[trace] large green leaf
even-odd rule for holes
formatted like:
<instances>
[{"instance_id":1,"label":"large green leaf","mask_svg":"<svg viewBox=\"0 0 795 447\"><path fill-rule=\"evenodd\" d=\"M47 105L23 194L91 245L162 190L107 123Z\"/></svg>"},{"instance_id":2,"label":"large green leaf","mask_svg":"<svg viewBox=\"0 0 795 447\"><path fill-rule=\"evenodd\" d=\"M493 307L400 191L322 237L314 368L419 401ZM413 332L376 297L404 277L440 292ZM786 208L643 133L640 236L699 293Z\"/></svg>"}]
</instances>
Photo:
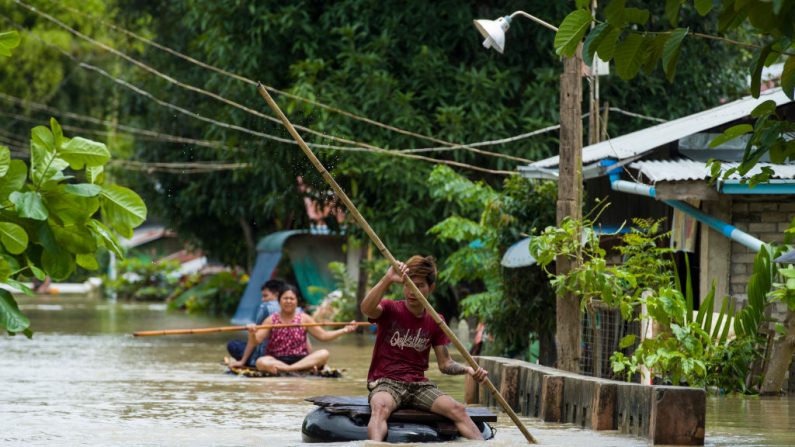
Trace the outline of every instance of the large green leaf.
<instances>
[{"instance_id":1,"label":"large green leaf","mask_svg":"<svg viewBox=\"0 0 795 447\"><path fill-rule=\"evenodd\" d=\"M31 147L31 158L30 175L31 181L40 186L47 182L61 180L65 178L62 171L70 165L67 162L57 157L54 148L54 137L47 127L39 126L33 129L33 135Z\"/></svg>"},{"instance_id":2,"label":"large green leaf","mask_svg":"<svg viewBox=\"0 0 795 447\"><path fill-rule=\"evenodd\" d=\"M20 41L19 35L17 31L9 31L5 32L0 32L0 55L8 57L12 55L11 50L19 45Z\"/></svg>"},{"instance_id":3,"label":"large green leaf","mask_svg":"<svg viewBox=\"0 0 795 447\"><path fill-rule=\"evenodd\" d=\"M698 13L702 16L706 16L712 9L713 5L713 0L694 0L695 8Z\"/></svg>"},{"instance_id":4,"label":"large green leaf","mask_svg":"<svg viewBox=\"0 0 795 447\"><path fill-rule=\"evenodd\" d=\"M724 143L734 139L740 136L748 133L753 131L753 127L749 124L740 124L731 127L724 132L716 137L709 143L708 147L714 148Z\"/></svg>"},{"instance_id":5,"label":"large green leaf","mask_svg":"<svg viewBox=\"0 0 795 447\"><path fill-rule=\"evenodd\" d=\"M106 248L112 251L122 259L124 256L124 251L117 239L110 230L103 224L95 219L90 219L87 225L94 233L96 235Z\"/></svg>"},{"instance_id":6,"label":"large green leaf","mask_svg":"<svg viewBox=\"0 0 795 447\"><path fill-rule=\"evenodd\" d=\"M17 263L15 259L10 255L3 253L0 256L0 282L6 282L17 269Z\"/></svg>"},{"instance_id":7,"label":"large green leaf","mask_svg":"<svg viewBox=\"0 0 795 447\"><path fill-rule=\"evenodd\" d=\"M757 105L750 113L750 116L754 118L759 118L771 115L776 113L777 103L773 100L766 100Z\"/></svg>"},{"instance_id":8,"label":"large green leaf","mask_svg":"<svg viewBox=\"0 0 795 447\"><path fill-rule=\"evenodd\" d=\"M0 177L4 177L9 169L11 159L10 152L9 148L6 146L0 145Z\"/></svg>"},{"instance_id":9,"label":"large green leaf","mask_svg":"<svg viewBox=\"0 0 795 447\"><path fill-rule=\"evenodd\" d=\"M770 53L771 51L772 44L768 44L760 49L756 59L751 69L751 93L754 98L758 98L760 94L761 82L761 76L765 61Z\"/></svg>"},{"instance_id":10,"label":"large green leaf","mask_svg":"<svg viewBox=\"0 0 795 447\"><path fill-rule=\"evenodd\" d=\"M668 20L671 26L675 27L678 25L678 21L679 13L681 6L684 2L684 0L666 0L665 5L665 16Z\"/></svg>"},{"instance_id":11,"label":"large green leaf","mask_svg":"<svg viewBox=\"0 0 795 447\"><path fill-rule=\"evenodd\" d=\"M65 192L75 195L85 197L94 197L98 196L101 192L102 188L100 186L92 184L70 184L65 186Z\"/></svg>"},{"instance_id":12,"label":"large green leaf","mask_svg":"<svg viewBox=\"0 0 795 447\"><path fill-rule=\"evenodd\" d=\"M138 226L145 221L147 213L146 207L142 199L133 191L127 188L116 185L104 186L101 195L101 202L102 214L107 223L124 237L128 238L132 238L132 229Z\"/></svg>"},{"instance_id":13,"label":"large green leaf","mask_svg":"<svg viewBox=\"0 0 795 447\"><path fill-rule=\"evenodd\" d=\"M675 76L677 61L681 48L681 44L688 32L688 28L677 28L671 32L671 36L665 43L663 50L663 69L669 82L673 82Z\"/></svg>"},{"instance_id":14,"label":"large green leaf","mask_svg":"<svg viewBox=\"0 0 795 447\"><path fill-rule=\"evenodd\" d=\"M36 228L36 243L44 248L45 251L50 251L54 252L59 250L59 246L55 240L54 236L50 227L46 221L38 221Z\"/></svg>"},{"instance_id":15,"label":"large green leaf","mask_svg":"<svg viewBox=\"0 0 795 447\"><path fill-rule=\"evenodd\" d=\"M589 28L592 19L590 11L583 9L577 9L565 17L556 34L554 41L554 47L557 54L571 57L576 50L578 45Z\"/></svg>"},{"instance_id":16,"label":"large green leaf","mask_svg":"<svg viewBox=\"0 0 795 447\"><path fill-rule=\"evenodd\" d=\"M640 68L645 53L643 45L644 39L642 35L632 32L625 37L624 41L618 44L615 54L615 58L616 72L621 78L626 80L634 78L637 74Z\"/></svg>"},{"instance_id":17,"label":"large green leaf","mask_svg":"<svg viewBox=\"0 0 795 447\"><path fill-rule=\"evenodd\" d=\"M29 319L21 313L15 300L11 294L6 289L0 289L0 328L3 328L10 333L15 333L25 331L30 325Z\"/></svg>"},{"instance_id":18,"label":"large green leaf","mask_svg":"<svg viewBox=\"0 0 795 447\"><path fill-rule=\"evenodd\" d=\"M96 184L100 185L104 183L104 166L90 166L85 169L86 176L90 184Z\"/></svg>"},{"instance_id":19,"label":"large green leaf","mask_svg":"<svg viewBox=\"0 0 795 447\"><path fill-rule=\"evenodd\" d=\"M723 7L718 20L718 31L723 33L738 26L743 23L748 14L748 2L739 0L735 2L735 7Z\"/></svg>"},{"instance_id":20,"label":"large green leaf","mask_svg":"<svg viewBox=\"0 0 795 447\"><path fill-rule=\"evenodd\" d=\"M105 144L97 142L80 137L75 137L65 144L58 154L62 159L69 163L71 169L81 169L85 166L103 166L110 158L110 154Z\"/></svg>"},{"instance_id":21,"label":"large green leaf","mask_svg":"<svg viewBox=\"0 0 795 447\"><path fill-rule=\"evenodd\" d=\"M16 207L17 214L21 217L37 220L47 220L49 213L43 201L40 193L33 191L28 191L26 192L14 192L10 194L9 199Z\"/></svg>"},{"instance_id":22,"label":"large green leaf","mask_svg":"<svg viewBox=\"0 0 795 447\"><path fill-rule=\"evenodd\" d=\"M99 197L88 197L69 193L71 185L61 185L43 195L51 218L55 218L59 224L65 225L74 224L85 224L99 208Z\"/></svg>"},{"instance_id":23,"label":"large green leaf","mask_svg":"<svg viewBox=\"0 0 795 447\"><path fill-rule=\"evenodd\" d=\"M28 245L28 236L26 231L19 225L9 222L0 222L0 241L9 253L14 254L20 254L25 251Z\"/></svg>"},{"instance_id":24,"label":"large green leaf","mask_svg":"<svg viewBox=\"0 0 795 447\"><path fill-rule=\"evenodd\" d=\"M64 136L63 131L60 125L55 118L50 118L51 131L53 136L54 147L56 152L61 149L62 145L68 140Z\"/></svg>"},{"instance_id":25,"label":"large green leaf","mask_svg":"<svg viewBox=\"0 0 795 447\"><path fill-rule=\"evenodd\" d=\"M612 28L600 43L596 49L597 55L601 60L606 61L613 59L615 52L617 42L622 32L622 28Z\"/></svg>"},{"instance_id":26,"label":"large green leaf","mask_svg":"<svg viewBox=\"0 0 795 447\"><path fill-rule=\"evenodd\" d=\"M589 32L584 42L582 54L586 64L591 65L593 62L597 49L606 36L610 31L612 27L606 23L600 23Z\"/></svg>"},{"instance_id":27,"label":"large green leaf","mask_svg":"<svg viewBox=\"0 0 795 447\"><path fill-rule=\"evenodd\" d=\"M95 256L90 254L78 254L76 257L76 263L81 267L87 270L99 270L99 264Z\"/></svg>"},{"instance_id":28,"label":"large green leaf","mask_svg":"<svg viewBox=\"0 0 795 447\"><path fill-rule=\"evenodd\" d=\"M38 267L32 264L28 258L27 262L27 266L36 279L40 281L44 281L46 278L46 273Z\"/></svg>"},{"instance_id":29,"label":"large green leaf","mask_svg":"<svg viewBox=\"0 0 795 447\"><path fill-rule=\"evenodd\" d=\"M781 85L784 92L790 99L795 99L795 57L789 55L784 63L784 65L781 77Z\"/></svg>"},{"instance_id":30,"label":"large green leaf","mask_svg":"<svg viewBox=\"0 0 795 447\"><path fill-rule=\"evenodd\" d=\"M21 190L25 184L27 177L27 167L23 161L19 160L11 160L10 162L8 171L4 177L0 179L0 201L4 201L8 199L9 195L13 192Z\"/></svg>"},{"instance_id":31,"label":"large green leaf","mask_svg":"<svg viewBox=\"0 0 795 447\"><path fill-rule=\"evenodd\" d=\"M630 23L634 23L639 25L643 25L649 20L650 14L649 10L632 7L628 8L625 8L624 13L625 20Z\"/></svg>"},{"instance_id":32,"label":"large green leaf","mask_svg":"<svg viewBox=\"0 0 795 447\"><path fill-rule=\"evenodd\" d=\"M93 235L85 225L74 225L62 226L51 224L50 226L56 241L61 247L75 254L81 254L95 253L97 246Z\"/></svg>"},{"instance_id":33,"label":"large green leaf","mask_svg":"<svg viewBox=\"0 0 795 447\"><path fill-rule=\"evenodd\" d=\"M75 269L75 264L74 257L67 251L59 247L54 250L45 250L42 254L41 260L42 266L46 273L54 280L58 281L66 279Z\"/></svg>"},{"instance_id":34,"label":"large green leaf","mask_svg":"<svg viewBox=\"0 0 795 447\"><path fill-rule=\"evenodd\" d=\"M648 54L645 57L642 68L647 74L651 74L656 67L658 62L662 57L664 46L670 36L671 35L663 33L655 35L651 34L646 37L643 45Z\"/></svg>"},{"instance_id":35,"label":"large green leaf","mask_svg":"<svg viewBox=\"0 0 795 447\"><path fill-rule=\"evenodd\" d=\"M607 22L616 27L622 27L626 24L625 11L626 0L612 0L604 7L603 13Z\"/></svg>"},{"instance_id":36,"label":"large green leaf","mask_svg":"<svg viewBox=\"0 0 795 447\"><path fill-rule=\"evenodd\" d=\"M49 158L46 154L54 154L56 149L54 137L50 129L44 126L36 126L31 131L31 145L32 149L40 148L44 152L35 152L31 154L32 158L31 161L34 164L45 164Z\"/></svg>"}]
</instances>

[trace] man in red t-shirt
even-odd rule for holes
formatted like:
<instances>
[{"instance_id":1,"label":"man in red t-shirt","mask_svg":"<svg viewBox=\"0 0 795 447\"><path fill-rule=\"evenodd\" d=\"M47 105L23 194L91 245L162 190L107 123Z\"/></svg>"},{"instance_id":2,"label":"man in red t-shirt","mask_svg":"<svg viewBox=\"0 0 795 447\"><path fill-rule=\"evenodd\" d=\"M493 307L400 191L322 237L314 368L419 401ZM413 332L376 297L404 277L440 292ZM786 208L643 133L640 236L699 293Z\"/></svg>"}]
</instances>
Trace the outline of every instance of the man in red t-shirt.
<instances>
[{"instance_id":1,"label":"man in red t-shirt","mask_svg":"<svg viewBox=\"0 0 795 447\"><path fill-rule=\"evenodd\" d=\"M482 439L481 433L468 415L464 406L442 392L424 376L424 371L428 369L430 348L434 349L439 369L442 373L451 375L470 374L479 382L484 381L488 372L481 368L476 371L472 368L458 363L452 359L446 346L449 342L447 336L425 310L422 304L405 284L404 278L410 278L426 298L435 289L436 267L434 257L413 256L405 264L399 263L399 272L391 267L380 281L368 293L361 304L361 310L370 320L378 325L377 335L368 376L368 386L371 415L368 427L368 437L372 440L383 440L387 433L387 420L391 413L401 407L414 407L442 415L452 420L462 436L471 439ZM393 283L403 283L404 301L381 300Z\"/></svg>"}]
</instances>

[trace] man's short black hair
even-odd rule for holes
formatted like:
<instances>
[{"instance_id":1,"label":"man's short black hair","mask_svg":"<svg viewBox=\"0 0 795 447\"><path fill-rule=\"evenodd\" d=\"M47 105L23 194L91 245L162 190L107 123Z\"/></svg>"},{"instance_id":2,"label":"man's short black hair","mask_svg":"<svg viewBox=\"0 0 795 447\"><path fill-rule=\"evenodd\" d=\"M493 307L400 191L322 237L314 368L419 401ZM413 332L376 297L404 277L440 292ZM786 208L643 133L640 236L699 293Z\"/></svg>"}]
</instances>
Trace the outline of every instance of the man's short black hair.
<instances>
[{"instance_id":1,"label":"man's short black hair","mask_svg":"<svg viewBox=\"0 0 795 447\"><path fill-rule=\"evenodd\" d=\"M263 283L261 287L261 291L267 289L271 291L277 295L281 294L286 285L284 281L280 279L269 279Z\"/></svg>"}]
</instances>

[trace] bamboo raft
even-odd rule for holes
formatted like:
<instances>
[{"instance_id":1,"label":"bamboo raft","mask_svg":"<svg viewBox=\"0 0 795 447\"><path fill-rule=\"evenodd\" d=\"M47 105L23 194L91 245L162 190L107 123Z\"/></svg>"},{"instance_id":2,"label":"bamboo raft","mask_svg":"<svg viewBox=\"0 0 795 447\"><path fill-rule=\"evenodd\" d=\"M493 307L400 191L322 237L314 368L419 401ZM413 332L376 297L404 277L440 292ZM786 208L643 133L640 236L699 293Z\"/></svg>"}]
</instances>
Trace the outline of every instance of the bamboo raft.
<instances>
[{"instance_id":1,"label":"bamboo raft","mask_svg":"<svg viewBox=\"0 0 795 447\"><path fill-rule=\"evenodd\" d=\"M274 375L264 371L261 371L253 367L246 366L242 367L230 367L229 364L233 360L226 356L223 363L227 368L227 373L239 376L251 378L282 377L304 377L327 378L338 378L343 376L344 369L330 368L327 365L317 371L310 371L290 373L286 373Z\"/></svg>"}]
</instances>

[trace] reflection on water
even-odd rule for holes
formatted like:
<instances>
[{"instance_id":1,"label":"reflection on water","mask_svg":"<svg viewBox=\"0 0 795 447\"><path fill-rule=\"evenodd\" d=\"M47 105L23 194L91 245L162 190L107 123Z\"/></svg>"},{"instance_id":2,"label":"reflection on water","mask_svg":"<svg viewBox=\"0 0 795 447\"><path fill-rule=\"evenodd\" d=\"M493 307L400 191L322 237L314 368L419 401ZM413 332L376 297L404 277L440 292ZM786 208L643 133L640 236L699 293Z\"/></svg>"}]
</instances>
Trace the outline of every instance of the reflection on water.
<instances>
[{"instance_id":1,"label":"reflection on water","mask_svg":"<svg viewBox=\"0 0 795 447\"><path fill-rule=\"evenodd\" d=\"M243 378L225 374L220 361L225 353L225 342L238 334L223 334L138 338L128 335L137 330L227 325L226 321L167 313L162 305L138 304L114 304L70 298L21 299L21 306L30 317L36 333L31 341L21 337L3 337L0 362L0 445L166 445L183 446L301 445L300 428L304 415L314 407L302 399L318 395L364 395L373 337L348 336L333 344L314 343L332 350L331 366L347 369L341 379L297 378ZM709 399L708 406L707 445L795 445L795 402L791 400L726 397ZM522 418L528 428L543 445L635 446L645 444L644 440L614 433L599 433ZM509 446L524 443L524 439L508 418L501 414L493 446ZM433 364L429 376L457 400L463 397L463 378L440 375ZM366 442L355 442L351 446L364 446ZM473 442L460 441L462 445L477 445Z\"/></svg>"}]
</instances>

